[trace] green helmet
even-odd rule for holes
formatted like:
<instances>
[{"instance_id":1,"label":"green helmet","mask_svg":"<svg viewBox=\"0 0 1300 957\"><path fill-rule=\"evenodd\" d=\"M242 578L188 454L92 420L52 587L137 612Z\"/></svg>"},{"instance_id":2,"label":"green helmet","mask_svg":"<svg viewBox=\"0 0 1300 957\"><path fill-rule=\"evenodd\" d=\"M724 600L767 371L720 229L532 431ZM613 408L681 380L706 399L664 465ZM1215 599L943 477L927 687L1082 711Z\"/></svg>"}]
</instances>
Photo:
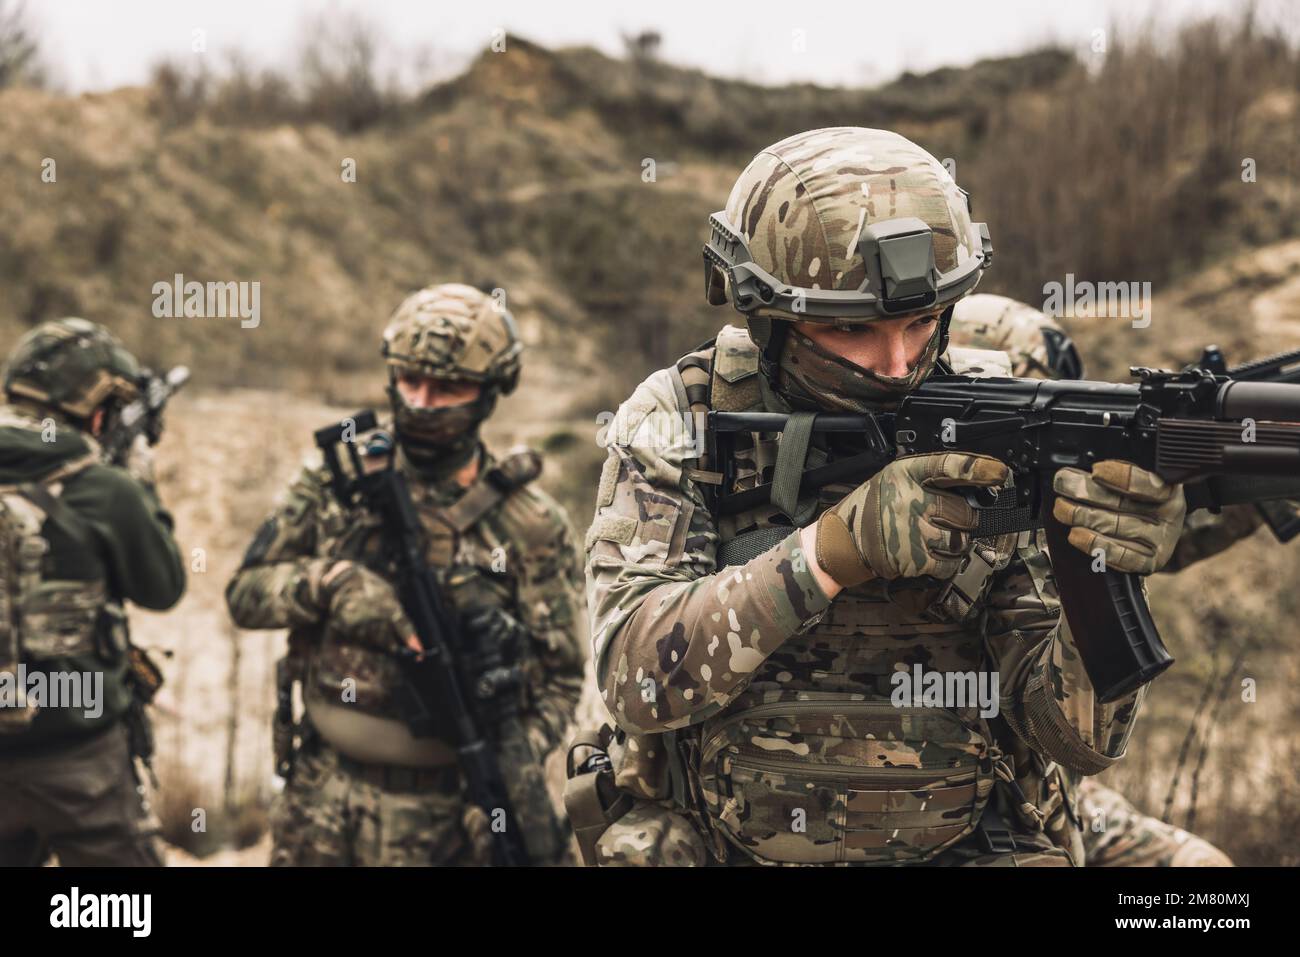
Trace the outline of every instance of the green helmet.
<instances>
[{"instance_id":1,"label":"green helmet","mask_svg":"<svg viewBox=\"0 0 1300 957\"><path fill-rule=\"evenodd\" d=\"M138 395L141 370L135 357L104 327L81 318L67 318L43 322L22 337L9 358L4 385L9 399L22 399L63 412L77 420L88 420L96 409L110 401L126 403Z\"/></svg>"},{"instance_id":2,"label":"green helmet","mask_svg":"<svg viewBox=\"0 0 1300 957\"><path fill-rule=\"evenodd\" d=\"M409 296L396 310L383 333L382 353L389 368L389 392L397 434L412 461L431 475L442 474L466 462L477 446L478 425L490 414L498 397L514 390L520 374L522 344L515 321L509 311L493 297L465 284L449 283L427 287ZM408 405L395 385L398 377L411 373L443 380L474 383L483 387L476 401L432 410Z\"/></svg>"},{"instance_id":3,"label":"green helmet","mask_svg":"<svg viewBox=\"0 0 1300 957\"><path fill-rule=\"evenodd\" d=\"M1003 351L1010 357L1013 375L1020 377L1048 377L1058 379L1082 379L1083 365L1074 343L1057 321L1029 305L1003 296L977 293L963 299L955 308L950 328L951 343L958 346Z\"/></svg>"},{"instance_id":4,"label":"green helmet","mask_svg":"<svg viewBox=\"0 0 1300 957\"><path fill-rule=\"evenodd\" d=\"M888 131L843 126L796 134L760 152L739 177L724 209L710 216L711 236L704 248L707 298L717 306L729 300L747 318L752 336L763 351L762 368L768 380L776 382L778 358L790 321L822 322L843 326L919 313L941 314L938 334L928 355L943 353L951 305L974 288L993 255L986 224L973 222L968 198L937 159L904 137Z\"/></svg>"}]
</instances>

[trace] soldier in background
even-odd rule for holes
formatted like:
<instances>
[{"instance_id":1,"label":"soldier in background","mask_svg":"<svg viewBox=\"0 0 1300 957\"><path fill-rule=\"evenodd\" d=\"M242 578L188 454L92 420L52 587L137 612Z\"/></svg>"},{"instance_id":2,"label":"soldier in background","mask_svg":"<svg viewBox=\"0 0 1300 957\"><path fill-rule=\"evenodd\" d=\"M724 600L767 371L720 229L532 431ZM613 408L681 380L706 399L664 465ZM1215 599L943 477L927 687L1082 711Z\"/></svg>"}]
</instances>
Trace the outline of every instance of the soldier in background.
<instances>
[{"instance_id":1,"label":"soldier in background","mask_svg":"<svg viewBox=\"0 0 1300 957\"><path fill-rule=\"evenodd\" d=\"M1139 811L1122 794L1089 776L1077 781L1077 795L1087 866L1232 866L1227 855L1202 838ZM1083 364L1076 347L1059 322L1028 305L1003 296L975 293L957 303L950 328L950 342L955 346L1003 353L1009 360L1008 375L1030 378L1083 378ZM1176 571L1220 552L1237 541L1254 533L1264 521L1255 505L1226 506L1218 516L1206 509L1188 515L1183 534L1164 572Z\"/></svg>"},{"instance_id":2,"label":"soldier in background","mask_svg":"<svg viewBox=\"0 0 1300 957\"><path fill-rule=\"evenodd\" d=\"M561 507L532 483L542 469L539 455L524 448L497 458L480 439L479 427L519 378L521 345L512 315L491 298L467 285L443 284L420 290L400 304L382 336L396 447L366 459L367 467L396 467L404 473L427 536L426 555L460 621L462 686L472 688L488 664L478 659L480 647L513 647L518 680L496 694L516 696L525 727L524 752L502 755L500 762L531 859L538 864L564 861L568 838L546 794L542 761L566 732L579 693L585 641L579 606L581 565ZM258 532L226 593L230 612L241 628L290 628L290 680L299 679L306 710L298 733L277 737L298 740L297 753L276 756L288 781L272 812L273 864L373 866L488 863L487 818L465 800L453 742L413 736L401 716L399 650L420 647L396 595L376 516L359 507L344 509L334 497L325 468L308 467Z\"/></svg>"},{"instance_id":3,"label":"soldier in background","mask_svg":"<svg viewBox=\"0 0 1300 957\"><path fill-rule=\"evenodd\" d=\"M43 323L24 336L10 357L4 384L7 402L0 410L0 793L0 865L40 865L52 852L63 865L161 866L157 819L148 809L135 760L149 758L152 737L143 707L162 679L129 638L124 602L159 611L172 607L184 592L185 576L169 516L158 500L144 442L134 448L126 469L101 463L100 442L122 406L136 397L142 374L135 358L103 327L77 317ZM80 688L82 700L52 700L55 685ZM46 677L45 695L25 694L38 672Z\"/></svg>"}]
</instances>

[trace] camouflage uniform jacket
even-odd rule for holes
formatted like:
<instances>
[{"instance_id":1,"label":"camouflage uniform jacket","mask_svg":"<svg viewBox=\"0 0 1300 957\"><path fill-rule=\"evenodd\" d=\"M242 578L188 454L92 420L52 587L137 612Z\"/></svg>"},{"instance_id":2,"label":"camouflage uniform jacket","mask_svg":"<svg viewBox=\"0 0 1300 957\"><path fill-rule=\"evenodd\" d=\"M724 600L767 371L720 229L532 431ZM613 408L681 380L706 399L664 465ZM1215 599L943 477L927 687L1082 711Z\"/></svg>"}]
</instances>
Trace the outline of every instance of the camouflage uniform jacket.
<instances>
[{"instance_id":1,"label":"camouflage uniform jacket","mask_svg":"<svg viewBox=\"0 0 1300 957\"><path fill-rule=\"evenodd\" d=\"M561 741L580 692L584 639L578 603L580 568L567 520L557 502L526 482L538 472L534 453L510 454L498 464L484 448L478 480L464 490L451 479L431 485L397 458L408 477L412 498L428 536L426 554L456 612L498 607L524 625L531 639L520 655L524 676L521 705L529 738L539 758ZM342 510L330 489L328 472L322 467L305 468L281 504L263 525L227 590L227 603L236 622L246 628L291 628L291 644L308 649L307 685L337 700L345 681L354 682L356 706L365 713L391 718L399 716L395 696L403 681L394 649L359 644L330 624L320 595L322 575L340 559L358 560L383 576L390 576L378 535L378 519L361 508ZM505 494L494 492L487 476L497 465L527 472Z\"/></svg>"},{"instance_id":2,"label":"camouflage uniform jacket","mask_svg":"<svg viewBox=\"0 0 1300 957\"><path fill-rule=\"evenodd\" d=\"M1090 775L1112 764L1125 750L1143 690L1106 706L1097 701L1060 613L1049 556L1029 533L972 543L989 572L965 607L950 602L950 591L923 581L869 582L828 601L803 561L797 532L738 567L719 568L718 544L756 527L792 524L771 506L716 520L704 490L712 477L696 469L699 449L689 434L690 408L679 365L650 375L621 407L606 431L607 456L587 544L587 579L595 671L604 702L618 725L631 735L675 731L690 783L673 785L679 799L694 805L704 826L759 861L784 863L924 861L971 834L998 777L1014 792L1012 827L1045 831L1080 862L1077 816L1068 801L1059 767ZM916 708L891 705L891 675L917 667L942 672L984 670L998 675L1000 714L986 721L975 707ZM754 347L744 331L729 326L703 357L714 366L711 389L726 381L746 409L760 408ZM772 436L753 435L735 454L736 488L770 479L777 448ZM853 487L839 484L822 490L817 514ZM805 831L789 834L801 808L806 812Z\"/></svg>"}]
</instances>

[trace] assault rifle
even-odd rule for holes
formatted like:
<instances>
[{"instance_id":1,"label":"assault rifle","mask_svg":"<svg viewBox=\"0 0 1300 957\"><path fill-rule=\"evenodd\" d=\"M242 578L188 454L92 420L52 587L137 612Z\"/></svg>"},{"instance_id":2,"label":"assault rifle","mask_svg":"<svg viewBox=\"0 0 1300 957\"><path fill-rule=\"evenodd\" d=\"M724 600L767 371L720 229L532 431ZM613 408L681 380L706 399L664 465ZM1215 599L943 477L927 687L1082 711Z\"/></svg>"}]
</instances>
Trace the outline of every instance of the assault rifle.
<instances>
[{"instance_id":1,"label":"assault rifle","mask_svg":"<svg viewBox=\"0 0 1300 957\"><path fill-rule=\"evenodd\" d=\"M510 805L508 791L495 754L482 732L462 686L452 648L459 646L457 620L444 601L439 584L424 557L422 528L403 473L391 466L368 470L357 449L356 437L376 428L375 413L368 410L315 433L315 442L321 450L330 473L333 492L343 506L363 505L381 520L383 538L394 564L399 601L416 632L422 651L406 649L399 652L408 695L402 707L414 737L444 736L456 748L471 802L481 808L492 823L494 864L519 867L530 863L523 836ZM367 449L368 454L391 453L391 438L383 434L380 447ZM337 451L340 444L347 446L351 469L345 472Z\"/></svg>"},{"instance_id":2,"label":"assault rifle","mask_svg":"<svg viewBox=\"0 0 1300 957\"><path fill-rule=\"evenodd\" d=\"M143 434L150 445L156 444L161 436L163 425L163 412L167 403L189 380L191 373L186 366L176 366L160 378L145 370L140 379L140 395L124 406L113 416L101 441L105 462L124 467L137 435Z\"/></svg>"},{"instance_id":3,"label":"assault rifle","mask_svg":"<svg viewBox=\"0 0 1300 957\"><path fill-rule=\"evenodd\" d=\"M1300 496L1300 384L1235 380L1196 367L1180 372L1135 368L1138 384L935 375L902 399L896 412L876 415L818 414L812 418L811 432L850 433L855 453L801 473L799 498L833 482L864 481L897 456L946 451L984 453L1008 464L1013 484L1000 491L970 490L966 497L979 511L978 538L1043 527L1067 622L1100 701L1111 702L1149 682L1173 663L1151 618L1138 575L1092 569L1093 559L1067 543L1068 529L1052 517L1054 473L1066 466L1089 470L1095 461L1125 459L1183 486L1189 510ZM772 483L733 493L730 457L722 446L740 432L783 432L790 417L782 413L709 413L710 458L724 468L717 506L719 514L734 514L771 500ZM808 435L806 417L796 432Z\"/></svg>"},{"instance_id":4,"label":"assault rifle","mask_svg":"<svg viewBox=\"0 0 1300 957\"><path fill-rule=\"evenodd\" d=\"M1277 354L1228 368L1223 353L1217 345L1204 347L1201 358L1193 366L1218 375L1223 375L1235 380L1300 384L1300 350Z\"/></svg>"},{"instance_id":5,"label":"assault rifle","mask_svg":"<svg viewBox=\"0 0 1300 957\"><path fill-rule=\"evenodd\" d=\"M1200 359L1194 366L1241 381L1264 381L1300 384L1300 350L1275 355L1228 368L1226 360L1218 346L1210 345L1205 348ZM1256 507L1279 542L1285 543L1300 535L1300 514L1295 507L1287 503L1269 500L1257 503Z\"/></svg>"}]
</instances>

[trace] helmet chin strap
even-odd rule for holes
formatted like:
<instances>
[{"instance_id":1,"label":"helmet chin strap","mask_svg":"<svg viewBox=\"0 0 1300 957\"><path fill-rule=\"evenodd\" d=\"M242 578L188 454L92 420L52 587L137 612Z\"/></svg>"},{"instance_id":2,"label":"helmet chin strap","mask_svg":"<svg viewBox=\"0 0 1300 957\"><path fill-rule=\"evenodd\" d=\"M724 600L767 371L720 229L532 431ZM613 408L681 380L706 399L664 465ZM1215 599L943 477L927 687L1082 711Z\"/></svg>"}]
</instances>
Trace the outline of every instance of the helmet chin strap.
<instances>
[{"instance_id":1,"label":"helmet chin strap","mask_svg":"<svg viewBox=\"0 0 1300 957\"><path fill-rule=\"evenodd\" d=\"M950 325L955 309L955 302L948 305L940 316L939 345L936 362L936 371L941 371L946 374L951 374L951 368L943 357L947 351L949 344Z\"/></svg>"}]
</instances>

